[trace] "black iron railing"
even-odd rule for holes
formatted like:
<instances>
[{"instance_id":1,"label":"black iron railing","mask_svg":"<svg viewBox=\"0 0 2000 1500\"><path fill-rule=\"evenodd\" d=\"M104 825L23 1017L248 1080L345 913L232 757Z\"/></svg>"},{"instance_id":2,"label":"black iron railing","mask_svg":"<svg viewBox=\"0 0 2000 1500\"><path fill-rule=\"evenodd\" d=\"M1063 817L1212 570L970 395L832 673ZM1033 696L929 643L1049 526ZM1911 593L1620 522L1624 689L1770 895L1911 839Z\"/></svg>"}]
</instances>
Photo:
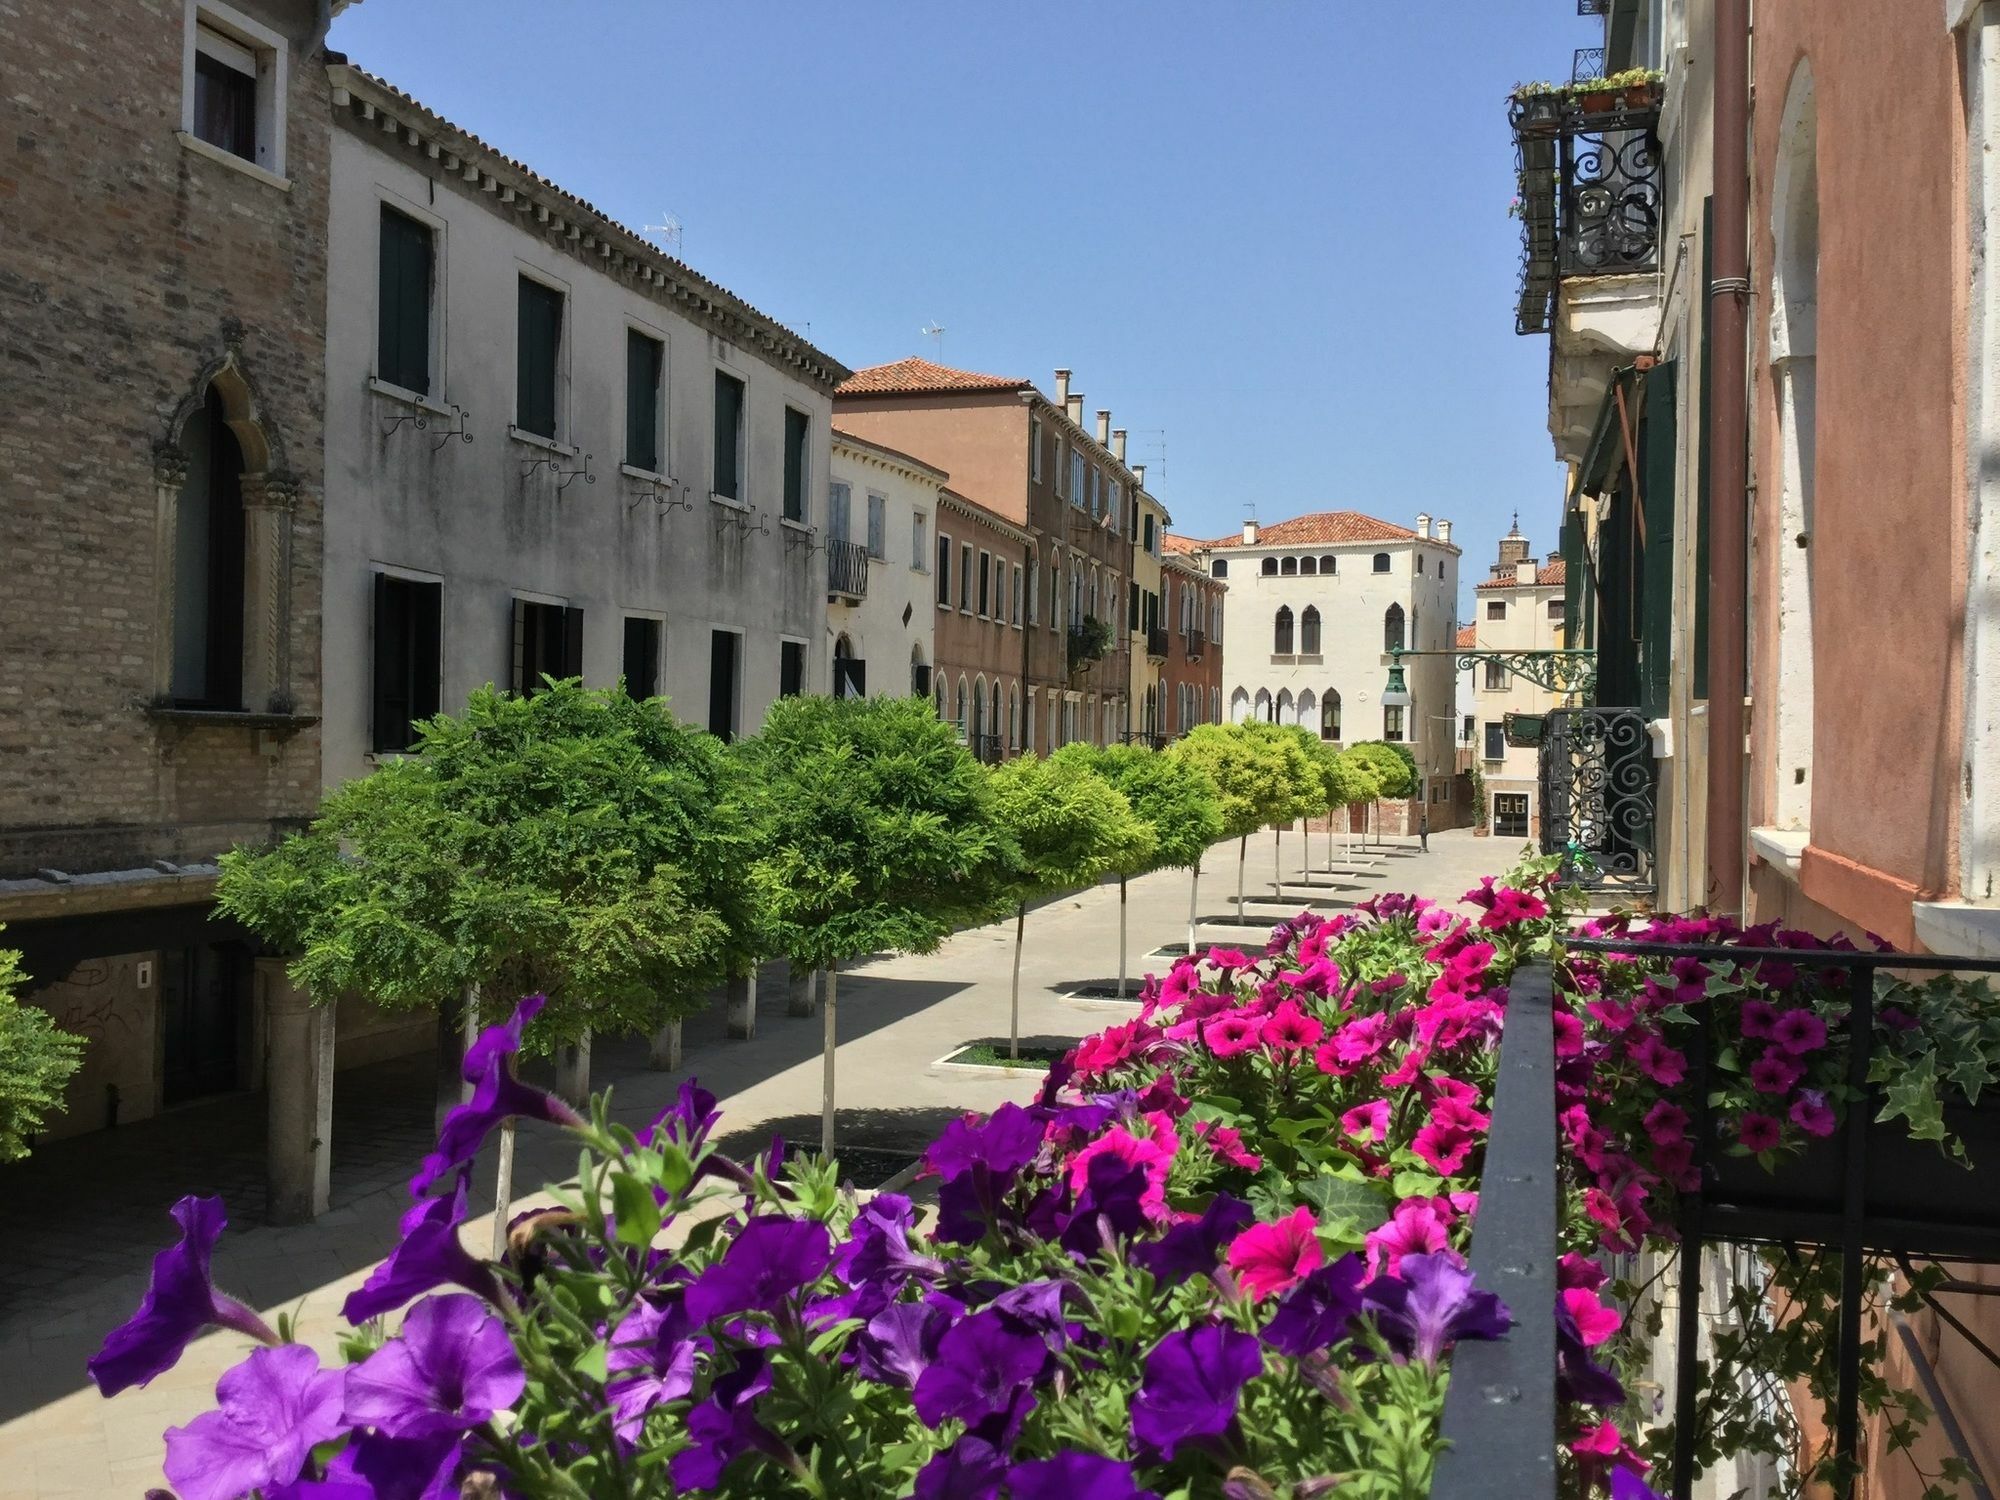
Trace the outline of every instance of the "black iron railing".
<instances>
[{"instance_id":1,"label":"black iron railing","mask_svg":"<svg viewBox=\"0 0 2000 1500\"><path fill-rule=\"evenodd\" d=\"M1814 1143L1780 1175L1720 1148L1707 1098L1712 1036L1700 1005L1671 1034L1687 1058L1685 1089L1700 1188L1680 1195L1674 1221L1679 1238L1674 1454L1669 1493L1681 1500L1692 1494L1701 1435L1700 1295L1702 1246L1717 1242L1824 1248L1839 1255L1841 1272L1834 1396L1834 1454L1842 1476L1835 1493L1853 1493L1861 1435L1860 1372L1870 1257L2000 1260L2000 1110L1945 1104L1946 1125L1966 1140L1973 1170L1947 1160L1934 1142L1912 1140L1900 1124L1876 1125L1881 1090L1869 1080L1876 1038L1875 996L1884 971L2000 973L2000 960L1888 951L1776 948L1568 937L1567 953L1754 968L1765 963L1812 972L1820 983L1845 995L1847 1111L1836 1135ZM1544 1500L1554 1494L1554 1269L1557 1256L1556 1142L1550 970L1538 964L1518 969L1511 983L1471 1257L1474 1273L1508 1303L1515 1327L1503 1341L1462 1344L1455 1353L1433 1500Z\"/></svg>"},{"instance_id":2,"label":"black iron railing","mask_svg":"<svg viewBox=\"0 0 2000 1500\"><path fill-rule=\"evenodd\" d=\"M1142 745L1156 751L1165 749L1169 738L1163 734L1141 730L1128 730L1121 737L1125 743Z\"/></svg>"},{"instance_id":3,"label":"black iron railing","mask_svg":"<svg viewBox=\"0 0 2000 1500\"><path fill-rule=\"evenodd\" d=\"M867 594L869 554L863 545L849 541L831 540L826 543L829 594L854 599L865 598Z\"/></svg>"},{"instance_id":4,"label":"black iron railing","mask_svg":"<svg viewBox=\"0 0 2000 1500\"><path fill-rule=\"evenodd\" d=\"M1571 82L1578 83L1603 76L1606 54L1606 49L1600 46L1574 49Z\"/></svg>"},{"instance_id":5,"label":"black iron railing","mask_svg":"<svg viewBox=\"0 0 2000 1500\"><path fill-rule=\"evenodd\" d=\"M1163 660L1169 655L1169 632L1165 627L1153 626L1146 630L1147 652L1149 659Z\"/></svg>"},{"instance_id":6,"label":"black iron railing","mask_svg":"<svg viewBox=\"0 0 2000 1500\"><path fill-rule=\"evenodd\" d=\"M1664 182L1658 130L1659 100L1654 84L1601 93L1542 93L1513 99L1509 109L1517 150L1517 208L1523 223L1523 262L1517 302L1517 333L1546 333L1552 326L1555 294L1562 278L1637 273L1657 268Z\"/></svg>"},{"instance_id":7,"label":"black iron railing","mask_svg":"<svg viewBox=\"0 0 2000 1500\"><path fill-rule=\"evenodd\" d=\"M968 736L967 743L975 758L982 763L990 765L999 763L1004 757L1004 745L1003 736L981 734Z\"/></svg>"},{"instance_id":8,"label":"black iron railing","mask_svg":"<svg viewBox=\"0 0 2000 1500\"><path fill-rule=\"evenodd\" d=\"M1563 883L1635 897L1655 891L1655 766L1646 717L1637 707L1591 707L1555 710L1542 717L1539 734L1540 846L1542 853L1564 855Z\"/></svg>"},{"instance_id":9,"label":"black iron railing","mask_svg":"<svg viewBox=\"0 0 2000 1500\"><path fill-rule=\"evenodd\" d=\"M1199 629L1192 629L1184 634L1185 653L1188 660L1199 661L1205 656L1208 643L1206 633Z\"/></svg>"}]
</instances>

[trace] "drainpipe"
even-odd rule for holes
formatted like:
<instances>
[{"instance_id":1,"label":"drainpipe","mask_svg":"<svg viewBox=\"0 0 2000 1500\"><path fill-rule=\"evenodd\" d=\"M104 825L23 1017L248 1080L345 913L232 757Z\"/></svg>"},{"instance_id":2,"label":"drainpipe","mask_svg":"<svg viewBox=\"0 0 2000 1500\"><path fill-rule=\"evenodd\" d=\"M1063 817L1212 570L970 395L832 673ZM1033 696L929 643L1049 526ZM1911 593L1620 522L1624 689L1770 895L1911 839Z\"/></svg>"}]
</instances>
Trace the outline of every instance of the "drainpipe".
<instances>
[{"instance_id":1,"label":"drainpipe","mask_svg":"<svg viewBox=\"0 0 2000 1500\"><path fill-rule=\"evenodd\" d=\"M1708 291L1711 327L1707 375L1711 413L1708 667L1707 906L1711 913L1741 915L1746 843L1744 734L1745 730L1747 563L1747 381L1749 33L1748 0L1716 0L1713 131L1714 172L1712 272Z\"/></svg>"}]
</instances>

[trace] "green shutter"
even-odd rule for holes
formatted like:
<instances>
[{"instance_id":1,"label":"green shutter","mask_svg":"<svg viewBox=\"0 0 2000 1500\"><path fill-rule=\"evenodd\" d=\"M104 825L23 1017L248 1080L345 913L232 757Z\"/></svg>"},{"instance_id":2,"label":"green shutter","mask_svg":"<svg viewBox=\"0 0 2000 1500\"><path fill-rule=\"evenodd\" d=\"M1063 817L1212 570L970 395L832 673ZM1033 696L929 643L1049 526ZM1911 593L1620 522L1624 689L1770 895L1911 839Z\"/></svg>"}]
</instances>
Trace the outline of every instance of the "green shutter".
<instances>
[{"instance_id":1,"label":"green shutter","mask_svg":"<svg viewBox=\"0 0 2000 1500\"><path fill-rule=\"evenodd\" d=\"M429 228L385 205L381 210L378 291L378 375L384 381L421 394L430 394L429 346L433 236Z\"/></svg>"},{"instance_id":2,"label":"green shutter","mask_svg":"<svg viewBox=\"0 0 2000 1500\"><path fill-rule=\"evenodd\" d=\"M787 407L785 416L783 513L786 519L805 521L805 488L808 424L807 414Z\"/></svg>"},{"instance_id":3,"label":"green shutter","mask_svg":"<svg viewBox=\"0 0 2000 1500\"><path fill-rule=\"evenodd\" d=\"M661 468L658 442L660 389L662 368L662 346L660 342L636 330L628 329L626 368L626 464L650 472L658 472Z\"/></svg>"},{"instance_id":4,"label":"green shutter","mask_svg":"<svg viewBox=\"0 0 2000 1500\"><path fill-rule=\"evenodd\" d=\"M1664 360L1645 374L1643 389L1643 422L1639 444L1644 524L1642 611L1639 621L1640 705L1651 719L1667 713L1672 645L1677 446L1677 362Z\"/></svg>"},{"instance_id":5,"label":"green shutter","mask_svg":"<svg viewBox=\"0 0 2000 1500\"><path fill-rule=\"evenodd\" d=\"M1701 311L1700 316L1700 361L1701 383L1698 400L1696 501L1693 592L1694 596L1692 691L1695 700L1708 700L1708 652L1711 406L1710 347L1711 300L1705 293L1712 275L1713 230L1712 226L1713 198L1704 199L1702 225Z\"/></svg>"},{"instance_id":6,"label":"green shutter","mask_svg":"<svg viewBox=\"0 0 2000 1500\"><path fill-rule=\"evenodd\" d=\"M556 434L556 371L562 316L562 293L524 276L519 279L517 351L517 424L525 430L554 440Z\"/></svg>"},{"instance_id":7,"label":"green shutter","mask_svg":"<svg viewBox=\"0 0 2000 1500\"><path fill-rule=\"evenodd\" d=\"M716 495L733 500L741 498L739 453L744 391L742 382L718 370L714 381L713 491Z\"/></svg>"}]
</instances>

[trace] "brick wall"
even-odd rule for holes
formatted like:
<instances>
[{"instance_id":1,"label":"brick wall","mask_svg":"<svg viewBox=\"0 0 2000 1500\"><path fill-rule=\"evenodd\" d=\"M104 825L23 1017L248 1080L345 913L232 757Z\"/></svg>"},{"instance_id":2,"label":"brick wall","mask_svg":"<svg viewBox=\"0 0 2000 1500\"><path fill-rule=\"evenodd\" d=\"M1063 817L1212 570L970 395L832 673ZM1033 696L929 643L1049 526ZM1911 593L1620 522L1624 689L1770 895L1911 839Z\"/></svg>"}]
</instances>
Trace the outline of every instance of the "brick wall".
<instances>
[{"instance_id":1,"label":"brick wall","mask_svg":"<svg viewBox=\"0 0 2000 1500\"><path fill-rule=\"evenodd\" d=\"M155 692L160 572L154 454L201 399L205 373L232 359L247 383L273 476L295 484L287 596L281 606L288 670L279 683L297 714L318 713L321 432L325 320L325 215L330 105L311 3L235 0L237 8L289 38L285 189L197 153L180 142L185 12L182 0L101 0L85 8L46 0L0 0L8 79L0 104L0 319L7 332L0 376L0 555L6 562L0 621L8 666L0 692L0 877L50 865L75 870L197 858L310 813L318 784L317 732L261 737L245 729L156 724L142 709Z\"/></svg>"}]
</instances>

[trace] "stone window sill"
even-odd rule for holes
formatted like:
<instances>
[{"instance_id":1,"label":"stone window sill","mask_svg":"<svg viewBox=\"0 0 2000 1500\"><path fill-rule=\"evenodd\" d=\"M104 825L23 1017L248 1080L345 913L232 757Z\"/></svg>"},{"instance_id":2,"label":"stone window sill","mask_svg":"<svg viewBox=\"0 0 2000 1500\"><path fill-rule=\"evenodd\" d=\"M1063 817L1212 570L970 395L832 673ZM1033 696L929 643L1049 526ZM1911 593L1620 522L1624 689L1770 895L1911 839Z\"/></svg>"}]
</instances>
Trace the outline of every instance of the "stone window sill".
<instances>
[{"instance_id":1,"label":"stone window sill","mask_svg":"<svg viewBox=\"0 0 2000 1500\"><path fill-rule=\"evenodd\" d=\"M1779 871L1789 881L1798 884L1803 855L1810 841L1809 831L1787 830L1768 827L1750 829L1749 842L1755 855Z\"/></svg>"},{"instance_id":2,"label":"stone window sill","mask_svg":"<svg viewBox=\"0 0 2000 1500\"><path fill-rule=\"evenodd\" d=\"M447 418L456 415L450 408L431 397L398 385L370 376L366 387L374 394L417 409L429 415Z\"/></svg>"},{"instance_id":3,"label":"stone window sill","mask_svg":"<svg viewBox=\"0 0 2000 1500\"><path fill-rule=\"evenodd\" d=\"M1918 942L1928 951L1982 958L2000 957L2000 908L1974 906L1959 902L1914 902L1912 906L1914 932Z\"/></svg>"},{"instance_id":4,"label":"stone window sill","mask_svg":"<svg viewBox=\"0 0 2000 1500\"><path fill-rule=\"evenodd\" d=\"M779 517L779 523L781 527L803 534L811 535L811 527L804 521L788 517Z\"/></svg>"},{"instance_id":5,"label":"stone window sill","mask_svg":"<svg viewBox=\"0 0 2000 1500\"><path fill-rule=\"evenodd\" d=\"M253 180L281 191L290 192L290 180L183 130L175 130L175 136L185 150L241 173Z\"/></svg>"},{"instance_id":6,"label":"stone window sill","mask_svg":"<svg viewBox=\"0 0 2000 1500\"><path fill-rule=\"evenodd\" d=\"M627 463L620 463L619 468L620 475L644 482L673 487L678 483L671 476L655 470L647 469Z\"/></svg>"},{"instance_id":7,"label":"stone window sill","mask_svg":"<svg viewBox=\"0 0 2000 1500\"><path fill-rule=\"evenodd\" d=\"M731 510L747 513L752 509L747 502L741 499L725 496L717 492L711 491L708 498L712 504Z\"/></svg>"},{"instance_id":8,"label":"stone window sill","mask_svg":"<svg viewBox=\"0 0 2000 1500\"><path fill-rule=\"evenodd\" d=\"M177 707L172 705L152 704L144 708L145 716L162 729L172 729L182 733L200 729L244 730L281 741L287 739L320 722L319 716L290 713Z\"/></svg>"},{"instance_id":9,"label":"stone window sill","mask_svg":"<svg viewBox=\"0 0 2000 1500\"><path fill-rule=\"evenodd\" d=\"M507 431L510 438L525 445L549 451L567 458L576 458L581 452L581 448L564 443L513 424L509 424Z\"/></svg>"}]
</instances>

